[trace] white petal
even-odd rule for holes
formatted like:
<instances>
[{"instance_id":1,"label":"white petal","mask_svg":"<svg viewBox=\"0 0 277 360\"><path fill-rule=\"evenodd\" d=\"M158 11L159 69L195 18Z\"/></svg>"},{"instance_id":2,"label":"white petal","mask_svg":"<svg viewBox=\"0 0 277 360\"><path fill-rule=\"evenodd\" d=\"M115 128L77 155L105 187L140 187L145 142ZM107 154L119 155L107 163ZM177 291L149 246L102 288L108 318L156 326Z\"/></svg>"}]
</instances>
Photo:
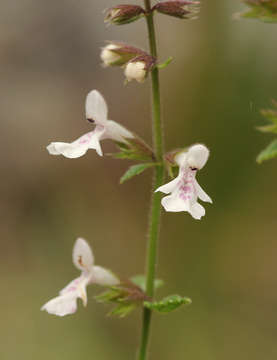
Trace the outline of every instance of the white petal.
<instances>
[{"instance_id":1,"label":"white petal","mask_svg":"<svg viewBox=\"0 0 277 360\"><path fill-rule=\"evenodd\" d=\"M90 271L91 268L94 263L94 258L93 253L90 247L86 241L82 238L78 238L75 243L73 249L73 262L77 268L81 270L82 271Z\"/></svg>"},{"instance_id":2,"label":"white petal","mask_svg":"<svg viewBox=\"0 0 277 360\"><path fill-rule=\"evenodd\" d=\"M195 187L197 195L198 196L200 200L207 202L212 203L212 200L211 199L201 187L196 180L195 178Z\"/></svg>"},{"instance_id":3,"label":"white petal","mask_svg":"<svg viewBox=\"0 0 277 360\"><path fill-rule=\"evenodd\" d=\"M86 118L95 121L96 124L104 125L106 124L108 112L107 105L103 97L97 90L93 90L87 95L86 102Z\"/></svg>"},{"instance_id":4,"label":"white petal","mask_svg":"<svg viewBox=\"0 0 277 360\"><path fill-rule=\"evenodd\" d=\"M145 80L147 74L145 68L146 63L142 61L138 61L136 62L129 62L125 68L125 70L124 72L127 79L127 81L136 80L141 83L142 82Z\"/></svg>"},{"instance_id":5,"label":"white petal","mask_svg":"<svg viewBox=\"0 0 277 360\"><path fill-rule=\"evenodd\" d=\"M188 211L189 207L189 203L179 198L178 196L174 195L170 195L165 197L164 197L161 202L162 205L166 211L171 212L175 212Z\"/></svg>"},{"instance_id":6,"label":"white petal","mask_svg":"<svg viewBox=\"0 0 277 360\"><path fill-rule=\"evenodd\" d=\"M103 137L104 131L105 133L105 128L101 126L95 128L95 130L85 134L73 142L72 143L58 142L52 142L47 148L47 149L51 155L62 155L68 158L77 158L82 156L86 153L88 149L95 149L100 156L102 156L102 152L101 147L99 142Z\"/></svg>"},{"instance_id":7,"label":"white petal","mask_svg":"<svg viewBox=\"0 0 277 360\"><path fill-rule=\"evenodd\" d=\"M134 138L134 136L131 132L121 125L116 122L112 120L109 120L106 125L106 137L116 141L122 142L126 142L126 140L124 140L130 138Z\"/></svg>"},{"instance_id":8,"label":"white petal","mask_svg":"<svg viewBox=\"0 0 277 360\"><path fill-rule=\"evenodd\" d=\"M203 168L207 161L209 156L209 152L208 148L204 145L201 144L197 144L190 147L187 154L187 158L186 160L189 166L192 167L199 169Z\"/></svg>"},{"instance_id":9,"label":"white petal","mask_svg":"<svg viewBox=\"0 0 277 360\"><path fill-rule=\"evenodd\" d=\"M57 142L52 142L47 148L47 149L51 155L62 155L68 158L77 158L82 156L87 152L88 148L88 146L75 146L75 145L71 143Z\"/></svg>"},{"instance_id":10,"label":"white petal","mask_svg":"<svg viewBox=\"0 0 277 360\"><path fill-rule=\"evenodd\" d=\"M73 142L72 143L58 142L52 142L47 148L50 154L55 155L60 155L60 154L68 158L77 158L84 155L87 151L89 148L91 139L93 138L94 132L89 132L79 138Z\"/></svg>"},{"instance_id":11,"label":"white petal","mask_svg":"<svg viewBox=\"0 0 277 360\"><path fill-rule=\"evenodd\" d=\"M119 280L112 272L100 266L94 266L92 270L92 273L91 282L99 285L106 286L111 286L119 284L120 281Z\"/></svg>"},{"instance_id":12,"label":"white petal","mask_svg":"<svg viewBox=\"0 0 277 360\"><path fill-rule=\"evenodd\" d=\"M198 219L196 220L200 220L202 216L206 215L205 214L205 210L204 207L200 204L196 202L196 203L193 204L188 211L189 211L193 218Z\"/></svg>"},{"instance_id":13,"label":"white petal","mask_svg":"<svg viewBox=\"0 0 277 360\"><path fill-rule=\"evenodd\" d=\"M175 156L175 158L174 159L176 163L177 164L178 164L180 168L181 166L184 167L185 163L187 160L187 151L183 151L179 153Z\"/></svg>"},{"instance_id":14,"label":"white petal","mask_svg":"<svg viewBox=\"0 0 277 360\"><path fill-rule=\"evenodd\" d=\"M77 298L81 298L83 302L83 305L86 306L87 304L87 297L86 286L90 283L91 277L91 271L92 267L91 266L90 271L83 271L81 276L77 278L72 281L64 288L59 292L60 295L73 294Z\"/></svg>"},{"instance_id":15,"label":"white petal","mask_svg":"<svg viewBox=\"0 0 277 360\"><path fill-rule=\"evenodd\" d=\"M169 194L171 192L177 187L179 179L181 178L179 176L177 177L173 180L166 184L159 187L159 188L154 191L156 192L162 192L166 194Z\"/></svg>"},{"instance_id":16,"label":"white petal","mask_svg":"<svg viewBox=\"0 0 277 360\"><path fill-rule=\"evenodd\" d=\"M77 297L75 293L67 293L67 294L59 296L50 300L46 304L42 306L41 310L44 310L51 314L53 314L59 316L64 316L66 315L75 313L77 309Z\"/></svg>"},{"instance_id":17,"label":"white petal","mask_svg":"<svg viewBox=\"0 0 277 360\"><path fill-rule=\"evenodd\" d=\"M94 130L93 132L93 136L91 137L89 145L89 149L95 149L96 151L99 156L103 156L103 154L102 149L100 144L100 140L107 138L106 133L106 128L100 125L97 125Z\"/></svg>"}]
</instances>

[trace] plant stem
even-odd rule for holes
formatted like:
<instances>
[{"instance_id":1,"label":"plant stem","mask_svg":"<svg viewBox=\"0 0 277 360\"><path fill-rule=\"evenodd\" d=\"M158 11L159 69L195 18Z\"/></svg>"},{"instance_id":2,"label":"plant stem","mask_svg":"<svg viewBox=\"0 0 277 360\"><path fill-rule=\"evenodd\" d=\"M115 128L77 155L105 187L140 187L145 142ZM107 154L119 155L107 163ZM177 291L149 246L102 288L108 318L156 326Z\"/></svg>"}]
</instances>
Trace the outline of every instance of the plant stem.
<instances>
[{"instance_id":1,"label":"plant stem","mask_svg":"<svg viewBox=\"0 0 277 360\"><path fill-rule=\"evenodd\" d=\"M146 295L152 298L154 295L154 286L157 257L157 250L161 212L161 195L153 191L163 184L164 170L164 165L156 166L153 180L152 199L151 203L150 220L148 237L147 258ZM152 86L152 128L154 149L157 161L162 164L163 156L163 138L161 120L160 92L159 79L159 71L156 66L151 72ZM146 360L147 354L147 347L149 340L151 317L151 310L144 308L143 311L143 319L141 339L138 360ZM153 14L151 11L151 0L144 0L145 8L147 15L146 17L150 51L152 56L157 57L157 49L154 23L153 18Z\"/></svg>"}]
</instances>

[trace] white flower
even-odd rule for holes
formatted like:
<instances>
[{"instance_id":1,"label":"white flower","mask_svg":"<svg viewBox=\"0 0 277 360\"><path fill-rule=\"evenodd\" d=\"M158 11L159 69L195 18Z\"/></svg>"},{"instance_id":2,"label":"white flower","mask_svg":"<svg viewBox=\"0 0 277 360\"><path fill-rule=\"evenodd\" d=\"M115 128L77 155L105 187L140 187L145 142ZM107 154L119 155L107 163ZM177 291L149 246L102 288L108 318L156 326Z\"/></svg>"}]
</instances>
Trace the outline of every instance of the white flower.
<instances>
[{"instance_id":1,"label":"white flower","mask_svg":"<svg viewBox=\"0 0 277 360\"><path fill-rule=\"evenodd\" d=\"M212 203L211 199L204 191L197 182L196 178L195 178L197 170L200 170L206 163L209 155L209 151L204 145L198 144L190 147L187 152L182 153L176 156L175 160L179 166L179 175L172 181L160 187L156 190L170 195L163 198L162 200L162 204L166 211L173 212L187 211L191 214L193 218L198 219L205 215L205 208L197 202L197 198L203 201Z\"/></svg>"},{"instance_id":2,"label":"white flower","mask_svg":"<svg viewBox=\"0 0 277 360\"><path fill-rule=\"evenodd\" d=\"M53 142L47 146L47 149L51 155L62 155L68 158L77 158L84 155L88 149L95 149L99 156L103 156L102 150L100 145L100 141L106 139L110 139L121 142L126 143L128 138L134 138L134 135L124 127L112 120L107 120L108 112L106 103L103 97L97 90L93 90L87 95L86 102L86 118L91 122L96 124L95 128L92 132L87 133L71 143L59 142Z\"/></svg>"},{"instance_id":3,"label":"white flower","mask_svg":"<svg viewBox=\"0 0 277 360\"><path fill-rule=\"evenodd\" d=\"M104 66L111 66L115 64L119 61L121 60L121 56L114 51L113 50L121 49L120 48L120 46L113 44L109 44L103 48L100 55L101 59L103 62Z\"/></svg>"},{"instance_id":4,"label":"white flower","mask_svg":"<svg viewBox=\"0 0 277 360\"><path fill-rule=\"evenodd\" d=\"M86 288L88 284L96 284L104 286L112 286L118 284L119 282L118 278L108 270L102 267L94 265L94 257L91 249L86 241L82 238L78 238L75 243L73 250L73 263L81 272L80 276L69 283L65 288L60 291L59 296L52 299L42 306L41 310L44 310L51 314L62 316L75 313L77 309L77 299L81 298L85 307L87 304L87 297Z\"/></svg>"},{"instance_id":5,"label":"white flower","mask_svg":"<svg viewBox=\"0 0 277 360\"><path fill-rule=\"evenodd\" d=\"M136 80L141 83L145 80L147 73L146 68L145 70L146 65L145 62L141 61L136 61L134 62L129 62L126 67L125 70L125 74L127 81Z\"/></svg>"}]
</instances>

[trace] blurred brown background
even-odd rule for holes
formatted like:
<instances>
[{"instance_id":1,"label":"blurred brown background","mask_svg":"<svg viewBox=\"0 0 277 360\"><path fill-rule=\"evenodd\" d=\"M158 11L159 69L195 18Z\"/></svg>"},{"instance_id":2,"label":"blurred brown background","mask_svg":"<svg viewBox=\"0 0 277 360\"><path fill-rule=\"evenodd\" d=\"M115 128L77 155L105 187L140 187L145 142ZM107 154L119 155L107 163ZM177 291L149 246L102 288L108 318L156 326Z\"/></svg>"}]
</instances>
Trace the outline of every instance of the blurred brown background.
<instances>
[{"instance_id":1,"label":"blurred brown background","mask_svg":"<svg viewBox=\"0 0 277 360\"><path fill-rule=\"evenodd\" d=\"M91 358L100 360L133 359L140 332L140 311L125 320L104 317L108 309L94 302L93 297L99 289L90 287L88 309L81 306L74 316L59 318L40 312L40 307L78 274L71 261L71 251L76 236L83 236L92 244L97 262L126 277L143 272L151 179L150 171L119 187L119 178L129 163L98 157L94 151L77 160L49 156L45 148L49 142L57 140L71 141L91 128L84 118L84 100L88 91L95 88L103 93L109 105L110 118L120 122L150 141L149 84L123 86L123 75L121 69L102 69L98 53L106 40L123 40L146 48L146 32L144 20L122 27L106 27L103 23L103 9L118 4L111 0L61 0L54 2L39 0L1 1L0 10L0 67L1 197L1 234L0 271L1 288L0 353L2 360L59 359ZM178 293L193 298L192 306L169 315L154 317L150 359L168 360L275 359L277 355L277 339L276 194L277 160L259 166L254 162L257 154L272 138L256 131L255 126L264 123L258 109L270 106L270 99L277 96L277 26L246 20L236 21L231 16L243 8L241 1L214 0L204 2L199 20L188 22L160 15L156 17L160 58L174 57L174 62L162 72L161 77L166 150L203 141L211 150L210 160L198 177L200 183L214 201L214 205L206 205L207 214L199 223L185 213L164 213L160 246L158 275L167 283L156 296ZM103 142L103 149L107 153L115 148L108 142Z\"/></svg>"}]
</instances>

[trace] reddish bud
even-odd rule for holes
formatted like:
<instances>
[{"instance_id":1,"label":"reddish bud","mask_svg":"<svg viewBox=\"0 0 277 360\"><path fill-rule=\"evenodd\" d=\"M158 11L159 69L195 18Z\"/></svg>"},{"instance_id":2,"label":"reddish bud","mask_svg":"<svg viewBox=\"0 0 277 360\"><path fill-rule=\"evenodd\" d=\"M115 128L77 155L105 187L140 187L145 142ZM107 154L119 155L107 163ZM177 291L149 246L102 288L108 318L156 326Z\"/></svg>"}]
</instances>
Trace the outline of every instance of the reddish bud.
<instances>
[{"instance_id":1,"label":"reddish bud","mask_svg":"<svg viewBox=\"0 0 277 360\"><path fill-rule=\"evenodd\" d=\"M198 14L200 2L198 1L186 1L182 0L174 1L176 0L171 0L169 1L165 1L157 3L152 9L164 14L175 17L183 19L190 19L195 18L196 14L197 12Z\"/></svg>"},{"instance_id":2,"label":"reddish bud","mask_svg":"<svg viewBox=\"0 0 277 360\"><path fill-rule=\"evenodd\" d=\"M143 8L139 6L135 5L117 5L107 10L105 20L105 22L110 23L117 25L121 25L130 23L137 20L141 17L144 16L145 12Z\"/></svg>"}]
</instances>

